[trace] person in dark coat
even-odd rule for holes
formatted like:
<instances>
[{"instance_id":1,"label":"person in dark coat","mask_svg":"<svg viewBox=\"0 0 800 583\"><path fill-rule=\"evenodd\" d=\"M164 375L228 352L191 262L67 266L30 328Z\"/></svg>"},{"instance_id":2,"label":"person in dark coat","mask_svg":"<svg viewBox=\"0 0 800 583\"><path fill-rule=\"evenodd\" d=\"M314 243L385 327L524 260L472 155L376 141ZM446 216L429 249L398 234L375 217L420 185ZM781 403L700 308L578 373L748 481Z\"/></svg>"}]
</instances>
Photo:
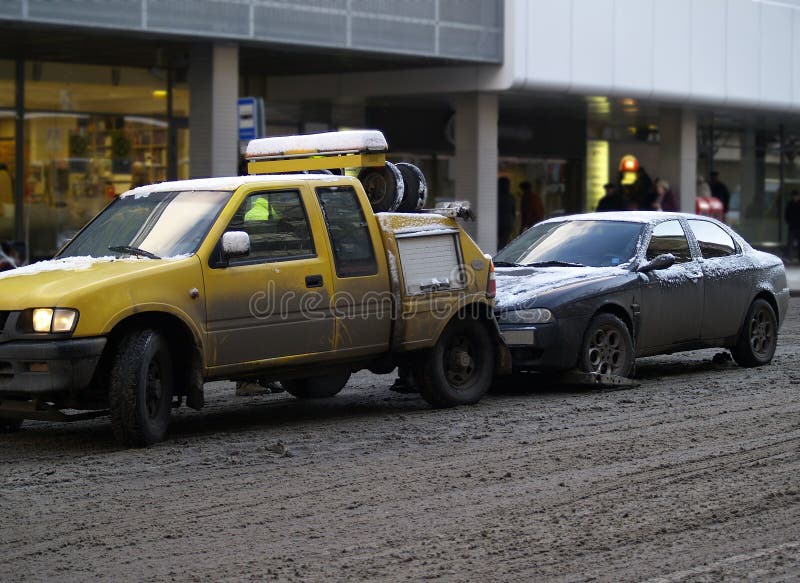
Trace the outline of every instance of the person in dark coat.
<instances>
[{"instance_id":1,"label":"person in dark coat","mask_svg":"<svg viewBox=\"0 0 800 583\"><path fill-rule=\"evenodd\" d=\"M627 204L624 196L620 193L618 191L615 184L611 183L607 183L604 185L605 195L600 199L596 208L596 212L601 212L620 211L627 210Z\"/></svg>"},{"instance_id":2,"label":"person in dark coat","mask_svg":"<svg viewBox=\"0 0 800 583\"><path fill-rule=\"evenodd\" d=\"M785 209L785 217L788 227L787 259L791 258L792 247L796 247L798 260L800 260L800 192L794 189L791 193L791 198L788 202Z\"/></svg>"},{"instance_id":3,"label":"person in dark coat","mask_svg":"<svg viewBox=\"0 0 800 583\"><path fill-rule=\"evenodd\" d=\"M516 203L510 189L510 180L506 177L500 177L498 180L498 213L497 217L498 223L498 249L503 248L508 242L514 227L516 210Z\"/></svg>"},{"instance_id":4,"label":"person in dark coat","mask_svg":"<svg viewBox=\"0 0 800 583\"><path fill-rule=\"evenodd\" d=\"M718 199L722 202L724 209L724 213L727 214L729 208L730 194L727 186L723 182L719 180L719 173L716 171L711 171L709 177L709 184L712 196Z\"/></svg>"},{"instance_id":5,"label":"person in dark coat","mask_svg":"<svg viewBox=\"0 0 800 583\"><path fill-rule=\"evenodd\" d=\"M527 181L520 183L521 195L521 230L524 230L533 225L543 220L545 211L541 196L537 191L533 190L531 183Z\"/></svg>"}]
</instances>

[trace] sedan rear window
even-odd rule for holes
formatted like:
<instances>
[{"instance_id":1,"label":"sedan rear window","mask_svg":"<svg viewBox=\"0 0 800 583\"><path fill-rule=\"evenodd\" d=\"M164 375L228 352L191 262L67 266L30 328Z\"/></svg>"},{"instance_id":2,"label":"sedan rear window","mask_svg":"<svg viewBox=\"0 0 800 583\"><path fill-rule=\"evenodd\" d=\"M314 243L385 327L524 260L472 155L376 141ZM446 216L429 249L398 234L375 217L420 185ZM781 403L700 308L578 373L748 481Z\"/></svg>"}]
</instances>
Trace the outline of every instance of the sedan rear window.
<instances>
[{"instance_id":1,"label":"sedan rear window","mask_svg":"<svg viewBox=\"0 0 800 583\"><path fill-rule=\"evenodd\" d=\"M494 260L500 263L527 265L536 264L558 264L600 267L616 266L630 261L635 255L639 238L643 228L642 224L633 222L598 220L600 221L579 220L548 223L541 223L526 231L497 254Z\"/></svg>"}]
</instances>

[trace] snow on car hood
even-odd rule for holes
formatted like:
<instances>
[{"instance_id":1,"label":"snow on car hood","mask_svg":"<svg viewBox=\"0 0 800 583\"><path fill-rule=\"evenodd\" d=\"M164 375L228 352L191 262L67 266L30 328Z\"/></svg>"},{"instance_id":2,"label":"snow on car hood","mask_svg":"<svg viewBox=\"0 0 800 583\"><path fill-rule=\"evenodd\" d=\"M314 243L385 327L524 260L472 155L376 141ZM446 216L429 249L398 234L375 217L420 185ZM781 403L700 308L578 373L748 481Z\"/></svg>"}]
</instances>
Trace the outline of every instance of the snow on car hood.
<instances>
[{"instance_id":1,"label":"snow on car hood","mask_svg":"<svg viewBox=\"0 0 800 583\"><path fill-rule=\"evenodd\" d=\"M602 280L623 276L631 276L627 266L618 266L614 267L496 267L496 311L503 311L523 307L532 300L545 294L570 287L580 286Z\"/></svg>"}]
</instances>

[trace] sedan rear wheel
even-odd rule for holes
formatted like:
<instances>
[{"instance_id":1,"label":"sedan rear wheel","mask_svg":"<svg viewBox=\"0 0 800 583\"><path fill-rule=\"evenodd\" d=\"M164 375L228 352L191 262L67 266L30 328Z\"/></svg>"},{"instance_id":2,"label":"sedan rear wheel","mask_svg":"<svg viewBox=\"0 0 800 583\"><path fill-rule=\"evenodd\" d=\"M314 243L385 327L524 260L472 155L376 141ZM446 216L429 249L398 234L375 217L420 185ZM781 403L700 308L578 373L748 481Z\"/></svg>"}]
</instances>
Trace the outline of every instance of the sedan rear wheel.
<instances>
[{"instance_id":1,"label":"sedan rear wheel","mask_svg":"<svg viewBox=\"0 0 800 583\"><path fill-rule=\"evenodd\" d=\"M742 367L753 367L768 364L772 359L776 349L778 328L776 315L772 307L765 299L757 298L751 305L736 345L731 351L734 359Z\"/></svg>"},{"instance_id":2,"label":"sedan rear wheel","mask_svg":"<svg viewBox=\"0 0 800 583\"><path fill-rule=\"evenodd\" d=\"M634 359L633 344L627 327L618 317L604 312L593 317L585 332L579 361L579 368L584 372L627 377L632 373Z\"/></svg>"}]
</instances>

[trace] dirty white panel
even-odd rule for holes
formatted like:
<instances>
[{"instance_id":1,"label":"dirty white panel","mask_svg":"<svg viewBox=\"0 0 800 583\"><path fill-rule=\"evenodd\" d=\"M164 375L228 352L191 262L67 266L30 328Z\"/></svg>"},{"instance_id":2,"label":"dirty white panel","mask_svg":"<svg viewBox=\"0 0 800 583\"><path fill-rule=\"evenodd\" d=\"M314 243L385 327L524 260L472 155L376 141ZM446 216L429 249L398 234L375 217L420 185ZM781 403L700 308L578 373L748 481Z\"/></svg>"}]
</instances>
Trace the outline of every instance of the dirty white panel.
<instances>
[{"instance_id":1,"label":"dirty white panel","mask_svg":"<svg viewBox=\"0 0 800 583\"><path fill-rule=\"evenodd\" d=\"M570 42L572 25L571 21L572 3L568 1L536 0L519 0L515 3L516 17L512 34L526 40L526 66L521 68L527 74L526 85L534 90L539 88L561 90L566 90L570 84L572 48Z\"/></svg>"},{"instance_id":2,"label":"dirty white panel","mask_svg":"<svg viewBox=\"0 0 800 583\"><path fill-rule=\"evenodd\" d=\"M654 0L653 41L653 89L655 95L677 99L683 99L689 95L690 87L690 78L691 40L687 38L686 42L678 41L679 36L676 31L687 31L691 29L692 0Z\"/></svg>"},{"instance_id":3,"label":"dirty white panel","mask_svg":"<svg viewBox=\"0 0 800 583\"><path fill-rule=\"evenodd\" d=\"M758 54L760 9L761 4L749 1L735 0L728 4L726 27L727 28L726 85L727 95L732 103L747 105L755 105L758 101L759 56Z\"/></svg>"},{"instance_id":4,"label":"dirty white panel","mask_svg":"<svg viewBox=\"0 0 800 583\"><path fill-rule=\"evenodd\" d=\"M460 280L459 256L456 236L451 234L406 237L397 239L400 258L407 294L413 294L431 291L461 287Z\"/></svg>"},{"instance_id":5,"label":"dirty white panel","mask_svg":"<svg viewBox=\"0 0 800 583\"><path fill-rule=\"evenodd\" d=\"M614 37L613 24L614 4L613 0L573 0L572 29L572 85L571 92L598 92L613 86L613 49ZM554 53L559 47L552 47Z\"/></svg>"},{"instance_id":6,"label":"dirty white panel","mask_svg":"<svg viewBox=\"0 0 800 583\"><path fill-rule=\"evenodd\" d=\"M770 4L764 3L761 8L761 19L760 28L761 34L760 63L760 95L762 104L779 106L791 104L792 81L790 73L787 69L785 55L792 55L792 17L795 9L784 5Z\"/></svg>"},{"instance_id":7,"label":"dirty white panel","mask_svg":"<svg viewBox=\"0 0 800 583\"><path fill-rule=\"evenodd\" d=\"M691 97L697 101L713 100L719 102L720 98L724 98L726 39L724 21L727 5L725 0L703 0L693 2L691 28L689 32L692 46L691 62ZM681 42L687 38L683 34L675 37L675 42Z\"/></svg>"},{"instance_id":8,"label":"dirty white panel","mask_svg":"<svg viewBox=\"0 0 800 583\"><path fill-rule=\"evenodd\" d=\"M613 35L608 35L609 41L613 41L614 53L613 76L614 88L618 94L628 94L632 96L648 96L652 93L654 32L653 27L653 0L616 0L614 4L614 20Z\"/></svg>"}]
</instances>

